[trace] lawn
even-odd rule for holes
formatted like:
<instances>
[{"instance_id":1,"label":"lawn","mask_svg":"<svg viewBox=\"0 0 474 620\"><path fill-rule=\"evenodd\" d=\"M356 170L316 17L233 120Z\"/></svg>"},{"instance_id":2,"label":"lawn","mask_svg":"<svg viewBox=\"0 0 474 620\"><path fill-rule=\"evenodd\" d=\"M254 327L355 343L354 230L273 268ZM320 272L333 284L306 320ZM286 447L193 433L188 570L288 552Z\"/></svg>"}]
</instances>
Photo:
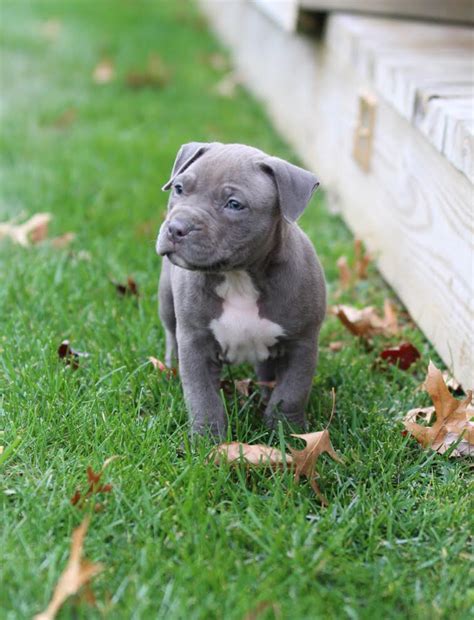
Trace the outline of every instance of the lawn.
<instances>
[{"instance_id":1,"label":"lawn","mask_svg":"<svg viewBox=\"0 0 474 620\"><path fill-rule=\"evenodd\" d=\"M156 291L161 261L154 252L154 240L165 211L166 195L160 192L180 144L192 140L250 143L281 157L298 162L273 129L261 106L241 88L228 98L215 91L227 72L222 51L193 6L182 2L84 0L68 2L2 0L1 9L2 62L1 187L0 221L46 211L53 214L49 235L76 232L72 245L58 250L48 242L25 248L0 240L0 413L2 533L1 602L2 618L30 618L45 607L67 559L71 534L84 515L69 500L85 480L88 465L98 472L106 457L120 455L104 472L104 481L113 485L91 523L84 548L87 558L104 564L105 569L94 581L96 607L76 598L65 604L59 618L243 619L264 600L259 618L421 618L468 618L473 594L469 589L469 463L424 451L402 431L401 418L410 407L429 404L428 395L415 390L424 378L429 357L440 362L421 333L407 322L403 337L417 345L423 357L408 371L374 364L386 341L379 337L368 346L352 336L331 316L323 329L319 369L308 408L311 429L320 431L329 420L332 386L337 391L337 409L329 430L335 447L345 460L345 466L323 458L320 484L330 506L323 509L306 482L295 485L290 472L267 473L207 465L208 443L190 446L180 381L155 371L146 357L164 357L164 335L157 316ZM324 193L320 190L300 222L316 246L327 274L332 304L338 287L337 257L353 254L353 239L338 216L325 209ZM269 436L258 418L255 398L242 403L235 394L227 399L233 440L282 444L289 438L283 431ZM337 300L381 308L385 297L396 298L371 266L369 275ZM57 357L58 344L67 337L76 349L90 353L74 370ZM141 297L119 295L110 280L123 281L130 275L137 281ZM93 79L94 68L103 59L113 61L114 78L99 85ZM130 72L146 72L151 54L160 78L130 85ZM233 378L247 377L249 368L235 368ZM343 350L332 352L330 342L343 340Z\"/></svg>"}]
</instances>

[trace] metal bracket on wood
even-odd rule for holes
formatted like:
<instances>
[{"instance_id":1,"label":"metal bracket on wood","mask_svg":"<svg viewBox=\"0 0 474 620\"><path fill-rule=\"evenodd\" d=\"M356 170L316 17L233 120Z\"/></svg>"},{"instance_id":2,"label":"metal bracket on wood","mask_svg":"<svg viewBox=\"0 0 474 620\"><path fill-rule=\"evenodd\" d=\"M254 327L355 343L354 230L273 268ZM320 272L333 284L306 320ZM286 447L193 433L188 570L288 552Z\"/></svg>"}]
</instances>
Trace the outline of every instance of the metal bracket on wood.
<instances>
[{"instance_id":1,"label":"metal bracket on wood","mask_svg":"<svg viewBox=\"0 0 474 620\"><path fill-rule=\"evenodd\" d=\"M353 156L356 161L365 172L370 172L370 167L372 152L372 147L375 123L377 101L375 97L368 93L360 93L358 100L358 117L354 135Z\"/></svg>"}]
</instances>

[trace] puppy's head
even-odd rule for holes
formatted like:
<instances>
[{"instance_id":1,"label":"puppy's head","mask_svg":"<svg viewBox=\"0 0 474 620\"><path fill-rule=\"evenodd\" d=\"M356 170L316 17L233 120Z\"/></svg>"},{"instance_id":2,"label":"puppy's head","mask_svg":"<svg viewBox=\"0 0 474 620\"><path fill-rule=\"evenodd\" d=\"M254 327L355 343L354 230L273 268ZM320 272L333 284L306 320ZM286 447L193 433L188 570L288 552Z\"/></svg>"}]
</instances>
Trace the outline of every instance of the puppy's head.
<instances>
[{"instance_id":1,"label":"puppy's head","mask_svg":"<svg viewBox=\"0 0 474 620\"><path fill-rule=\"evenodd\" d=\"M274 245L275 236L282 218L291 222L296 220L305 208L313 192L319 184L314 175L281 159L269 156L257 149L243 145L212 143L191 143L182 146L178 153L170 179L162 189L171 191L166 219L159 232L156 248L159 254L168 256L171 262L186 269L217 272L235 269L244 269L265 256Z\"/></svg>"}]
</instances>

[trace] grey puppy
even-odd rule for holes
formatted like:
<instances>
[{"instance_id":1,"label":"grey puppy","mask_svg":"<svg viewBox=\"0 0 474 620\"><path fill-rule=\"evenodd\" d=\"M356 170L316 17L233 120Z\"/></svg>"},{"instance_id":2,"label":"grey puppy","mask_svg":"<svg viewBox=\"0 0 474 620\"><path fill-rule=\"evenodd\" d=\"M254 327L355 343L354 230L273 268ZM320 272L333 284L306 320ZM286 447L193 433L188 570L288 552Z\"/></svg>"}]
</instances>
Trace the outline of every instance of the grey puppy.
<instances>
[{"instance_id":1,"label":"grey puppy","mask_svg":"<svg viewBox=\"0 0 474 620\"><path fill-rule=\"evenodd\" d=\"M227 420L219 392L222 363L252 362L260 381L277 381L266 406L265 422L271 429L280 418L303 427L305 422L305 410L317 361L319 333L326 309L326 290L323 272L311 243L296 223L319 183L314 175L285 161L246 145L213 143L190 143L182 146L177 155L170 179L162 189L172 189L166 219L161 227L156 244L157 252L164 257L159 287L159 310L166 334L166 362L169 367L178 359L184 393L193 431L199 433L210 432L221 439L226 434Z\"/></svg>"}]
</instances>

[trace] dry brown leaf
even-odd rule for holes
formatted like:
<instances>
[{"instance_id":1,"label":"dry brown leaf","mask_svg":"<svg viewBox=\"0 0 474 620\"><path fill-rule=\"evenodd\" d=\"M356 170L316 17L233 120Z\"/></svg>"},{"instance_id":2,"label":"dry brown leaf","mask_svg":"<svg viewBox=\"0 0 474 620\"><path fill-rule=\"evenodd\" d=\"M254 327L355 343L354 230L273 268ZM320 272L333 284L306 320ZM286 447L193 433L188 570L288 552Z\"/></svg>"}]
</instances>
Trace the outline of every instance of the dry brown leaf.
<instances>
[{"instance_id":1,"label":"dry brown leaf","mask_svg":"<svg viewBox=\"0 0 474 620\"><path fill-rule=\"evenodd\" d=\"M109 493L113 488L111 484L99 484L105 469L109 466L109 464L120 457L117 455L113 455L105 460L100 471L96 474L90 466L88 466L86 471L87 477L87 484L85 488L76 490L70 501L71 504L81 509L87 506L90 498L95 499L98 494ZM95 504L94 508L97 512L98 505L103 510L103 504Z\"/></svg>"},{"instance_id":2,"label":"dry brown leaf","mask_svg":"<svg viewBox=\"0 0 474 620\"><path fill-rule=\"evenodd\" d=\"M441 454L449 450L454 443L459 442L449 456L458 456L474 455L474 424L470 421L474 416L474 407L471 406L472 392L468 390L466 397L460 401L453 397L446 385L441 371L430 361L424 387L432 399L433 407L410 410L406 415L404 421L405 427L423 447L429 447ZM429 424L432 420L434 410L435 420L432 426L424 426L419 424L415 421L421 417Z\"/></svg>"},{"instance_id":3,"label":"dry brown leaf","mask_svg":"<svg viewBox=\"0 0 474 620\"><path fill-rule=\"evenodd\" d=\"M295 473L295 481L299 482L301 476L308 478L313 489L321 501L323 505L327 505L327 500L322 494L316 482L316 461L322 453L327 453L336 461L343 462L332 446L328 429L318 432L303 434L292 434L293 437L304 440L307 445L303 450L297 450L290 448L290 454L283 453L278 449L259 444L254 445L235 442L221 444L212 452L212 459L215 464L219 464L223 460L232 463L244 462L250 465L268 467L279 470L285 462Z\"/></svg>"},{"instance_id":4,"label":"dry brown leaf","mask_svg":"<svg viewBox=\"0 0 474 620\"><path fill-rule=\"evenodd\" d=\"M22 224L17 224L6 222L0 224L0 239L8 237L16 243L24 247L41 242L47 237L48 231L48 225L52 217L50 213L37 213Z\"/></svg>"},{"instance_id":5,"label":"dry brown leaf","mask_svg":"<svg viewBox=\"0 0 474 620\"><path fill-rule=\"evenodd\" d=\"M300 476L305 476L309 480L312 487L323 505L327 505L327 500L322 494L316 482L317 473L316 472L316 462L321 454L326 453L338 462L343 462L342 458L336 453L331 443L328 428L323 431L305 434L294 434L291 436L302 439L306 442L306 448L299 451L290 448L290 452L292 457L295 470L295 481L299 482Z\"/></svg>"},{"instance_id":6,"label":"dry brown leaf","mask_svg":"<svg viewBox=\"0 0 474 620\"><path fill-rule=\"evenodd\" d=\"M85 537L89 524L89 517L85 517L80 526L73 531L69 560L55 587L51 600L47 607L43 612L36 615L34 620L51 620L55 618L60 608L69 597L75 594L84 586L89 583L92 578L103 570L103 565L98 563L93 563L83 558L83 546Z\"/></svg>"},{"instance_id":7,"label":"dry brown leaf","mask_svg":"<svg viewBox=\"0 0 474 620\"><path fill-rule=\"evenodd\" d=\"M306 441L306 447L302 450L296 450L290 447L290 454L284 453L278 449L260 444L246 444L238 442L223 443L213 450L209 458L216 464L225 461L229 463L243 462L256 467L268 467L272 469L281 469L285 463L289 468L294 470L295 482L299 482L301 476L305 476L323 505L327 505L327 500L322 494L316 482L316 462L321 454L327 453L335 460L342 463L342 459L335 451L330 440L328 427L322 431L303 434L295 434L291 436ZM329 426L335 411L335 393L333 389L333 407L328 425Z\"/></svg>"},{"instance_id":8,"label":"dry brown leaf","mask_svg":"<svg viewBox=\"0 0 474 620\"><path fill-rule=\"evenodd\" d=\"M176 368L168 368L162 361L157 358L153 356L149 356L148 359L149 361L158 372L165 374L169 378L172 376L176 376L177 372Z\"/></svg>"},{"instance_id":9,"label":"dry brown leaf","mask_svg":"<svg viewBox=\"0 0 474 620\"><path fill-rule=\"evenodd\" d=\"M128 275L126 283L122 283L112 280L110 281L115 287L118 294L122 296L131 296L140 297L139 293L138 286L135 279Z\"/></svg>"},{"instance_id":10,"label":"dry brown leaf","mask_svg":"<svg viewBox=\"0 0 474 620\"><path fill-rule=\"evenodd\" d=\"M344 290L348 289L351 285L352 281L352 273L349 266L346 256L341 256L337 261L337 265L339 272L339 284L341 289Z\"/></svg>"},{"instance_id":11,"label":"dry brown leaf","mask_svg":"<svg viewBox=\"0 0 474 620\"><path fill-rule=\"evenodd\" d=\"M292 456L283 453L278 449L263 445L257 444L253 445L238 442L222 443L213 451L213 463L218 464L223 460L230 463L234 463L243 461L251 465L260 466L266 466L274 468L280 468L285 461L288 464L292 463Z\"/></svg>"},{"instance_id":12,"label":"dry brown leaf","mask_svg":"<svg viewBox=\"0 0 474 620\"><path fill-rule=\"evenodd\" d=\"M226 379L221 380L220 385L225 394L232 397L235 391L239 395L245 398L251 397L255 392L257 387L271 390L275 387L276 383L275 381L256 381L250 378L247 378L238 380Z\"/></svg>"},{"instance_id":13,"label":"dry brown leaf","mask_svg":"<svg viewBox=\"0 0 474 620\"><path fill-rule=\"evenodd\" d=\"M71 366L72 369L76 370L79 366L79 359L89 357L89 354L86 352L81 352L76 350L72 348L68 339L61 341L57 351L59 358L64 359L66 365Z\"/></svg>"},{"instance_id":14,"label":"dry brown leaf","mask_svg":"<svg viewBox=\"0 0 474 620\"><path fill-rule=\"evenodd\" d=\"M253 608L246 613L243 620L258 620L266 611L271 609L273 613L273 617L277 620L281 619L281 608L277 603L270 601L264 601L260 602Z\"/></svg>"},{"instance_id":15,"label":"dry brown leaf","mask_svg":"<svg viewBox=\"0 0 474 620\"><path fill-rule=\"evenodd\" d=\"M332 307L331 312L338 317L345 327L352 333L357 336L364 337L370 337L376 335L392 336L398 333L400 329L398 323L397 315L395 309L389 300L385 300L384 305L384 316L380 317L372 305L362 309L358 309L347 305L337 305Z\"/></svg>"},{"instance_id":16,"label":"dry brown leaf","mask_svg":"<svg viewBox=\"0 0 474 620\"><path fill-rule=\"evenodd\" d=\"M125 79L127 86L134 89L147 88L163 88L169 83L171 75L170 71L164 62L161 56L157 54L150 54L148 59L147 68L143 71L132 71L127 74Z\"/></svg>"},{"instance_id":17,"label":"dry brown leaf","mask_svg":"<svg viewBox=\"0 0 474 620\"><path fill-rule=\"evenodd\" d=\"M355 258L353 267L351 267L346 256L340 256L336 263L339 271L339 291L335 294L337 295L353 286L357 280L363 279L367 279L367 275L368 267L372 261L372 257L365 252L363 245L360 239L354 239L354 250Z\"/></svg>"},{"instance_id":18,"label":"dry brown leaf","mask_svg":"<svg viewBox=\"0 0 474 620\"><path fill-rule=\"evenodd\" d=\"M114 77L115 71L113 62L108 58L103 58L96 66L93 72L93 81L97 84L104 84L108 83L112 81Z\"/></svg>"},{"instance_id":19,"label":"dry brown leaf","mask_svg":"<svg viewBox=\"0 0 474 620\"><path fill-rule=\"evenodd\" d=\"M355 260L355 274L358 279L367 279L367 273L368 267L372 261L372 257L367 253L365 251L361 240L356 238L354 242Z\"/></svg>"},{"instance_id":20,"label":"dry brown leaf","mask_svg":"<svg viewBox=\"0 0 474 620\"><path fill-rule=\"evenodd\" d=\"M50 240L51 244L54 248L59 249L66 247L74 240L76 236L75 233L67 232Z\"/></svg>"},{"instance_id":21,"label":"dry brown leaf","mask_svg":"<svg viewBox=\"0 0 474 620\"><path fill-rule=\"evenodd\" d=\"M70 107L63 111L53 122L53 126L59 129L64 129L72 125L75 121L77 116L77 112L75 108Z\"/></svg>"},{"instance_id":22,"label":"dry brown leaf","mask_svg":"<svg viewBox=\"0 0 474 620\"><path fill-rule=\"evenodd\" d=\"M380 353L380 357L389 364L398 366L401 370L405 370L409 369L411 365L421 358L421 355L417 348L410 342L403 342L394 347L390 347L385 349Z\"/></svg>"}]
</instances>

